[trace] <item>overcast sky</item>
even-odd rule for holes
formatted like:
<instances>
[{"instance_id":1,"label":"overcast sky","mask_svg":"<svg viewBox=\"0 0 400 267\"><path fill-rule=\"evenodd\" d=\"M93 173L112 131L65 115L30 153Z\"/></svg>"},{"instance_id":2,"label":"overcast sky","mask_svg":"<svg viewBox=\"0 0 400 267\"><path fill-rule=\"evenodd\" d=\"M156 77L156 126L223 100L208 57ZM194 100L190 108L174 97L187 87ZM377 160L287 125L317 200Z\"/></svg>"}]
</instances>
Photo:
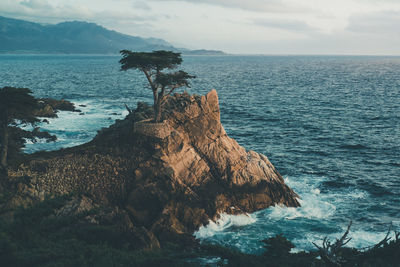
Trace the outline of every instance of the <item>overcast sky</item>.
<instances>
[{"instance_id":1,"label":"overcast sky","mask_svg":"<svg viewBox=\"0 0 400 267\"><path fill-rule=\"evenodd\" d=\"M82 20L97 23L109 29L136 36L162 38L176 46L197 49L201 48L222 50L230 53L261 54L357 54L400 55L400 0L146 0L0 0L0 15L8 17L24 19L44 23L54 23L73 20Z\"/></svg>"}]
</instances>

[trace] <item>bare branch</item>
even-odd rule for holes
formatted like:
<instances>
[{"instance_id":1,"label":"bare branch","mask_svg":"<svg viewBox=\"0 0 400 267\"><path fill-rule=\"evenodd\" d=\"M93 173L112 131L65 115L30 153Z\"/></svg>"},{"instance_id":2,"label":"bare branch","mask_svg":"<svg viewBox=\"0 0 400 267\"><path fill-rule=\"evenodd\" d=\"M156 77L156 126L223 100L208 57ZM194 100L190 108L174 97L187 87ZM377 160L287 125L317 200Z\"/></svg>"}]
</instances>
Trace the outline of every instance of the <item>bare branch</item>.
<instances>
[{"instance_id":1,"label":"bare branch","mask_svg":"<svg viewBox=\"0 0 400 267\"><path fill-rule=\"evenodd\" d=\"M127 105L128 104L125 104L125 108L126 108L129 114L133 113L132 112L132 108L131 110Z\"/></svg>"},{"instance_id":2,"label":"bare branch","mask_svg":"<svg viewBox=\"0 0 400 267\"><path fill-rule=\"evenodd\" d=\"M166 94L167 96L171 94L174 90L184 86L186 86L182 84L178 84L173 86L172 86L168 93Z\"/></svg>"},{"instance_id":3,"label":"bare branch","mask_svg":"<svg viewBox=\"0 0 400 267\"><path fill-rule=\"evenodd\" d=\"M352 239L347 237L349 233L352 224L351 220L346 231L340 239L336 239L335 243L331 244L331 242L325 237L322 242L322 247L317 245L313 242L312 244L317 248L320 256L325 262L334 266L340 266L343 262L343 260L339 253L343 246L347 244L347 243Z\"/></svg>"},{"instance_id":4,"label":"bare branch","mask_svg":"<svg viewBox=\"0 0 400 267\"><path fill-rule=\"evenodd\" d=\"M352 223L352 221L350 221L350 222L345 233L344 234L338 241L338 238L334 244L333 243L334 249L338 249L342 247L346 244L351 240L351 238L347 238L347 236L349 233Z\"/></svg>"},{"instance_id":5,"label":"bare branch","mask_svg":"<svg viewBox=\"0 0 400 267\"><path fill-rule=\"evenodd\" d=\"M392 222L389 227L388 231L385 237L378 243L372 248L373 249L371 250L376 249L387 243L391 238L390 236L389 238L389 235L392 229Z\"/></svg>"}]
</instances>

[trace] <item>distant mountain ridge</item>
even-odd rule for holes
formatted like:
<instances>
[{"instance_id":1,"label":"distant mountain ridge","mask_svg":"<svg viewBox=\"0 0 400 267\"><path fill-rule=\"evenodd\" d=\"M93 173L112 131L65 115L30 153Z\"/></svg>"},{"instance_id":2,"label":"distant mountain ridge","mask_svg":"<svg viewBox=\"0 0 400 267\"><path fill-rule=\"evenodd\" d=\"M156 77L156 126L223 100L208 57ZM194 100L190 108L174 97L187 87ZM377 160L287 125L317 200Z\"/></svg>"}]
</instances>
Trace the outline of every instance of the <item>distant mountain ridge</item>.
<instances>
[{"instance_id":1,"label":"distant mountain ridge","mask_svg":"<svg viewBox=\"0 0 400 267\"><path fill-rule=\"evenodd\" d=\"M43 25L38 23L4 17L0 16L0 53L71 53L94 54L115 54L124 49L139 51L167 50L178 51L187 54L192 54L191 50L186 49L176 48L172 45L164 40L155 38L145 38L123 34L103 27L94 23L85 22L79 21L63 22L56 24ZM193 54L211 54L224 54L220 51L194 50Z\"/></svg>"}]
</instances>

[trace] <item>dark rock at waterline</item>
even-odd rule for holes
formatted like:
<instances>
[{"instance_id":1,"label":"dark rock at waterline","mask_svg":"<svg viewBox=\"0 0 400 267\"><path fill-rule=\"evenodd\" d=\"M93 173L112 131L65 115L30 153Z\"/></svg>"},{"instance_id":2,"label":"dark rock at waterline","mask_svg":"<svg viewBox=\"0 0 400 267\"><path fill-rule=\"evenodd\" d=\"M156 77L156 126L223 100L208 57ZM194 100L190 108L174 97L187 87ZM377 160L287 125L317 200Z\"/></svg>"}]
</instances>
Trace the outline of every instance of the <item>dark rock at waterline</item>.
<instances>
[{"instance_id":1,"label":"dark rock at waterline","mask_svg":"<svg viewBox=\"0 0 400 267\"><path fill-rule=\"evenodd\" d=\"M85 196L89 199L74 205L79 208L92 210L96 207L107 207L108 211L98 212L94 216L102 214L101 219L91 218L87 223L113 223L136 238L141 248L155 248L167 241L187 242L192 238L191 233L210 220L216 219L221 212L233 214L256 211L277 204L295 207L299 205L296 194L284 184L283 179L265 155L251 151L247 151L234 140L228 137L220 122L220 114L217 92L213 90L205 96L191 96L185 93L169 97L164 108L163 123L152 123L152 108L142 103L124 120L117 120L115 124L100 131L93 141L79 147L32 155L31 159L8 170L9 183L14 185L14 195L7 204L8 209L21 205L26 206L44 199L44 195L63 195L73 193Z\"/></svg>"},{"instance_id":2,"label":"dark rock at waterline","mask_svg":"<svg viewBox=\"0 0 400 267\"><path fill-rule=\"evenodd\" d=\"M35 113L35 115L39 117L56 118L58 117L55 110L50 105L40 102L39 103L40 107Z\"/></svg>"},{"instance_id":3,"label":"dark rock at waterline","mask_svg":"<svg viewBox=\"0 0 400 267\"><path fill-rule=\"evenodd\" d=\"M43 101L44 104L49 105L54 109L56 110L67 111L72 111L79 112L75 109L75 105L69 101L63 99L59 100L54 99L50 98L41 98L40 101Z\"/></svg>"},{"instance_id":4,"label":"dark rock at waterline","mask_svg":"<svg viewBox=\"0 0 400 267\"><path fill-rule=\"evenodd\" d=\"M72 102L62 99L63 100L58 100L50 98L40 98L38 102L39 106L38 108L35 112L35 116L42 117L52 118L56 118L58 117L56 113L59 111L61 111L81 112L80 110L76 109L74 104Z\"/></svg>"}]
</instances>

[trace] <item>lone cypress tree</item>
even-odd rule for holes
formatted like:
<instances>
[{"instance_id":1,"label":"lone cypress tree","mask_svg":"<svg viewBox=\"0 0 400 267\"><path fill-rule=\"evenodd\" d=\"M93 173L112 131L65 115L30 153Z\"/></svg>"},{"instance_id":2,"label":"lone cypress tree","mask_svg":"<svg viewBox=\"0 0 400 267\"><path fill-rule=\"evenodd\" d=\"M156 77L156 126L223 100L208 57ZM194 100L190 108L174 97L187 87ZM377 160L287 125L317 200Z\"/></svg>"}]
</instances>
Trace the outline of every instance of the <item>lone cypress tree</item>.
<instances>
[{"instance_id":1,"label":"lone cypress tree","mask_svg":"<svg viewBox=\"0 0 400 267\"><path fill-rule=\"evenodd\" d=\"M122 59L119 61L121 65L121 70L135 69L144 73L148 81L153 94L154 106L154 118L155 122L160 122L162 118L162 107L167 97L171 94L178 88L186 86L186 87L190 87L189 79L195 78L195 76L190 75L186 72L181 70L174 72L164 72L169 69L169 70L177 68L182 62L181 54L170 51L164 51L164 50L149 52L134 52L127 50L123 50L119 52L122 54Z\"/></svg>"},{"instance_id":2,"label":"lone cypress tree","mask_svg":"<svg viewBox=\"0 0 400 267\"><path fill-rule=\"evenodd\" d=\"M47 132L40 132L38 126L31 131L21 129L20 126L29 125L35 126L40 120L34 115L35 111L38 107L38 102L29 89L25 88L4 87L0 89L0 143L1 147L0 154L0 166L4 169L6 168L10 152L10 147L12 147L13 153L18 153L19 151L24 145L27 139L34 141L38 138L43 138L52 141L56 140L55 136L51 135Z\"/></svg>"}]
</instances>

